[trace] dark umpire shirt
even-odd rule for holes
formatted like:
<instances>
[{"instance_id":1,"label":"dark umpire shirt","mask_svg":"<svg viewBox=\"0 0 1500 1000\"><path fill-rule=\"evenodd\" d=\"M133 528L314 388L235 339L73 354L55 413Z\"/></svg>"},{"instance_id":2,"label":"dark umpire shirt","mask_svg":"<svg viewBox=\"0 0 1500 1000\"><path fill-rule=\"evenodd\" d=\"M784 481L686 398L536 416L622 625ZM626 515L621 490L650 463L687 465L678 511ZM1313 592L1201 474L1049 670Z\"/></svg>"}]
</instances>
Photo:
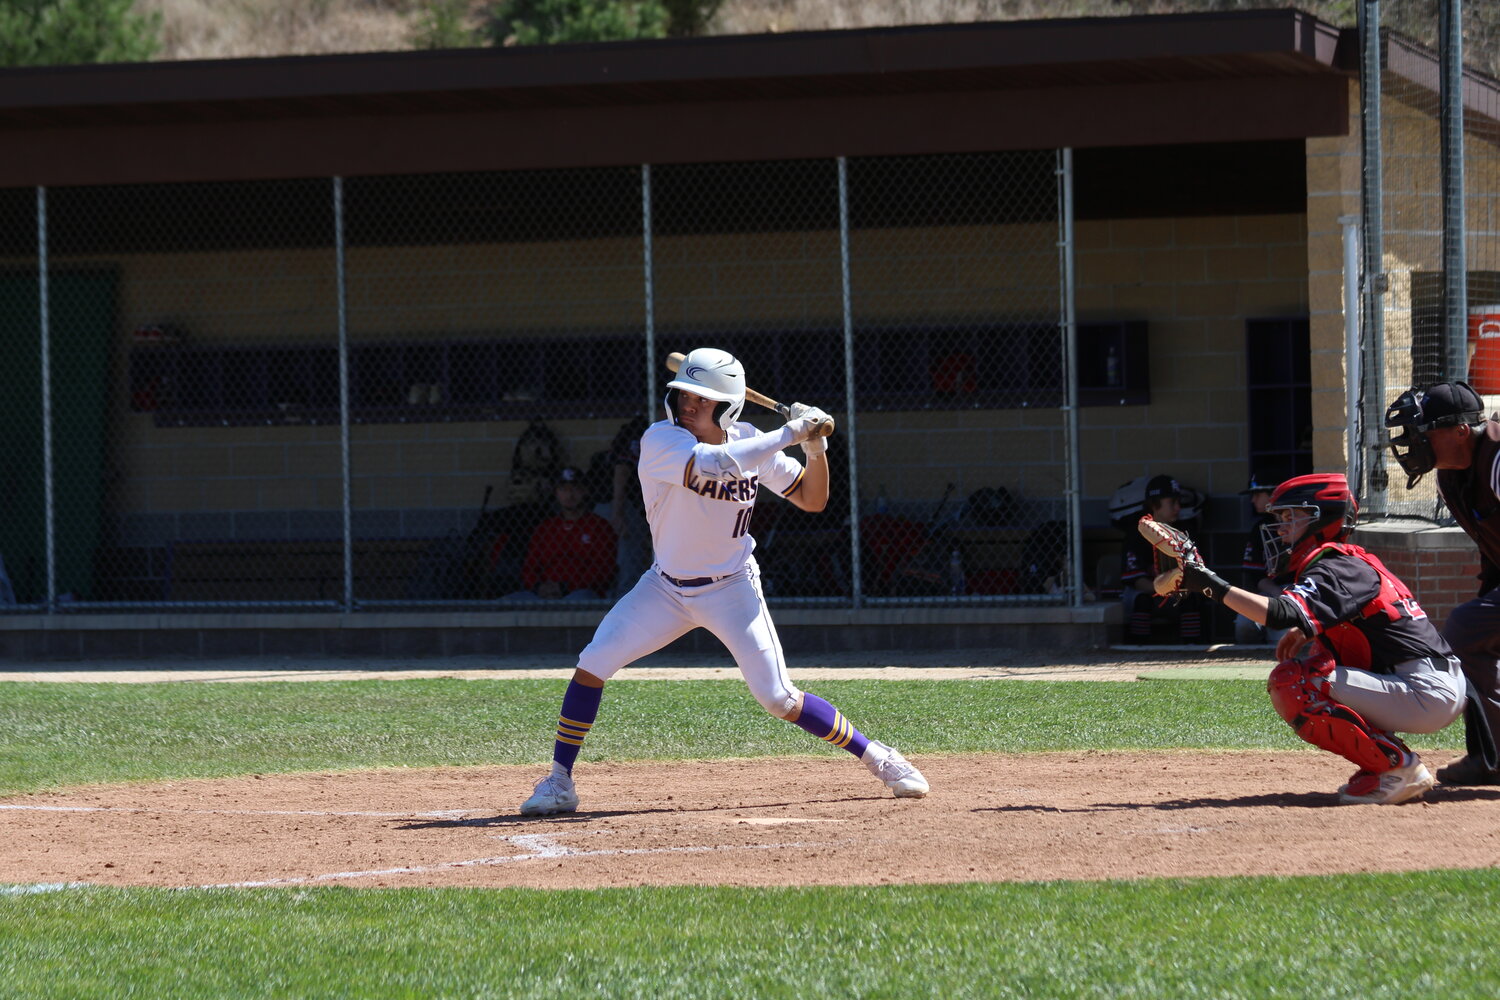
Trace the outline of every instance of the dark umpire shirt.
<instances>
[{"instance_id":1,"label":"dark umpire shirt","mask_svg":"<svg viewBox=\"0 0 1500 1000\"><path fill-rule=\"evenodd\" d=\"M1373 566L1357 557L1332 550L1315 559L1283 593L1294 602L1303 620L1301 627L1307 635L1321 638L1325 646L1335 645L1325 633L1347 621L1368 645L1368 671L1391 674L1393 665L1410 660L1429 657L1445 658L1452 652L1415 600L1396 602L1393 616L1380 609L1367 616L1364 610L1380 595L1380 576ZM1331 651L1340 664L1362 666L1359 638L1346 637Z\"/></svg>"},{"instance_id":2,"label":"dark umpire shirt","mask_svg":"<svg viewBox=\"0 0 1500 1000\"><path fill-rule=\"evenodd\" d=\"M1446 505L1465 532L1477 543L1481 557L1480 594L1485 593L1500 584L1500 422L1491 417L1482 427L1482 433L1476 445L1473 460L1466 470L1438 470L1437 482L1439 491Z\"/></svg>"}]
</instances>

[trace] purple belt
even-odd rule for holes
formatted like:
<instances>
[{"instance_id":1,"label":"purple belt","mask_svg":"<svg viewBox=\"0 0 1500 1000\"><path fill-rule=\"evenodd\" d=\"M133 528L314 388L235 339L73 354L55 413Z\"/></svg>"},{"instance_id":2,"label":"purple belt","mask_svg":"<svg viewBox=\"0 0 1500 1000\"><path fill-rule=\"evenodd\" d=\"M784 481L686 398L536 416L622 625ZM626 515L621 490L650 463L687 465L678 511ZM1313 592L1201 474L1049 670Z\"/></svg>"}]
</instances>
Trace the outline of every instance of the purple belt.
<instances>
[{"instance_id":1,"label":"purple belt","mask_svg":"<svg viewBox=\"0 0 1500 1000\"><path fill-rule=\"evenodd\" d=\"M716 582L724 577L702 577L683 579L679 579L671 576L664 572L661 572L661 576L670 583L679 588L692 588L704 586Z\"/></svg>"}]
</instances>

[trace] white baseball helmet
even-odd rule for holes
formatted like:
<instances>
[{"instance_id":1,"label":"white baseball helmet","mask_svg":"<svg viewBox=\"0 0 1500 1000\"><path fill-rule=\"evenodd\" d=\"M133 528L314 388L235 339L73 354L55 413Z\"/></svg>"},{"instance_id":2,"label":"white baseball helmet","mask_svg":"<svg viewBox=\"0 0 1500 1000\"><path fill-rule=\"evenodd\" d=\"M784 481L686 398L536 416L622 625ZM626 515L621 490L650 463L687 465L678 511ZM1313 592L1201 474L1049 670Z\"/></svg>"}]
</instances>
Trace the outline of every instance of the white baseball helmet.
<instances>
[{"instance_id":1,"label":"white baseball helmet","mask_svg":"<svg viewBox=\"0 0 1500 1000\"><path fill-rule=\"evenodd\" d=\"M713 348L698 348L686 355L672 381L668 383L664 404L668 419L674 424L678 422L676 411L677 391L684 390L718 403L714 414L717 424L726 430L737 421L744 406L746 382L743 367L737 359L727 352Z\"/></svg>"}]
</instances>

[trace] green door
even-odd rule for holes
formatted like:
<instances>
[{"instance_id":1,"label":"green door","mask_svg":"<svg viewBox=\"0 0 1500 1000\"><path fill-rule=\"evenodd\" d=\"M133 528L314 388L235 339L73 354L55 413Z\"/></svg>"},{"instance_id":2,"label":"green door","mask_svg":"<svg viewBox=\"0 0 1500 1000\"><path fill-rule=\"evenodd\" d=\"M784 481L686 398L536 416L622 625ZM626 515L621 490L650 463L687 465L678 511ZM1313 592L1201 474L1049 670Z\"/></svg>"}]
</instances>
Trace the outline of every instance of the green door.
<instances>
[{"instance_id":1,"label":"green door","mask_svg":"<svg viewBox=\"0 0 1500 1000\"><path fill-rule=\"evenodd\" d=\"M116 275L106 271L57 271L50 276L49 286L57 592L88 600L93 588L94 554L100 538L106 418L116 302ZM38 281L35 272L0 273L0 552L21 604L46 600L45 503Z\"/></svg>"}]
</instances>

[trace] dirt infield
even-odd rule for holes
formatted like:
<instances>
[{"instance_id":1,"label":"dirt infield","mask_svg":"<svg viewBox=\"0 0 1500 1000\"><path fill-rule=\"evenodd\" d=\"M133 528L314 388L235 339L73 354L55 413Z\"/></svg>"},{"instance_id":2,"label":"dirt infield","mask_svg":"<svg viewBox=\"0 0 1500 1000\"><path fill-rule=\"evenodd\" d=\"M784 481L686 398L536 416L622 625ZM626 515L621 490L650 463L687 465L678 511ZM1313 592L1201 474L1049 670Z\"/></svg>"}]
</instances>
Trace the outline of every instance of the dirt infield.
<instances>
[{"instance_id":1,"label":"dirt infield","mask_svg":"<svg viewBox=\"0 0 1500 1000\"><path fill-rule=\"evenodd\" d=\"M1423 801L1396 807L1338 806L1334 792L1350 768L1327 754L1307 753L1073 753L916 757L935 789L922 800L894 800L857 763L841 757L677 763L579 764L583 812L563 817L523 820L514 810L541 772L537 767L446 768L271 776L104 787L0 798L0 882L33 886L78 883L169 886L523 886L549 888L686 884L769 886L1329 873L1500 865L1500 788L1435 788ZM1442 765L1452 754L1433 754L1428 766Z\"/></svg>"}]
</instances>

